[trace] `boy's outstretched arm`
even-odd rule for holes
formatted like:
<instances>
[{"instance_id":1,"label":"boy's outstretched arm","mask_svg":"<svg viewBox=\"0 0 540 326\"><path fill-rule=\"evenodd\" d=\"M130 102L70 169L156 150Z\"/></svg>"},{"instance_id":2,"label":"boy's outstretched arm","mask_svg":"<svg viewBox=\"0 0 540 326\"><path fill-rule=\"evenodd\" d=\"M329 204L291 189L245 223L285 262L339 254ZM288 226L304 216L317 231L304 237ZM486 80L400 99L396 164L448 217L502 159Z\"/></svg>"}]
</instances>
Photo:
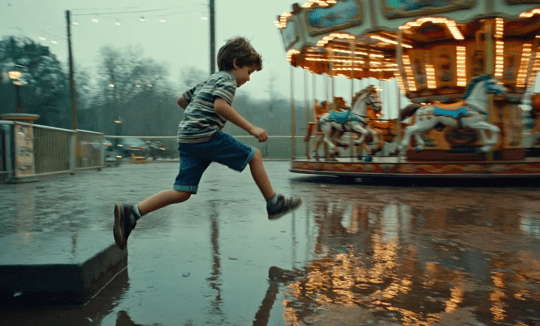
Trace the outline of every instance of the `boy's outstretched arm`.
<instances>
[{"instance_id":1,"label":"boy's outstretched arm","mask_svg":"<svg viewBox=\"0 0 540 326\"><path fill-rule=\"evenodd\" d=\"M245 119L239 114L229 105L227 101L221 98L216 97L214 104L214 108L215 112L224 118L230 121L239 127L245 130L250 134L259 140L259 142L263 142L267 140L268 136L265 130L254 126Z\"/></svg>"}]
</instances>

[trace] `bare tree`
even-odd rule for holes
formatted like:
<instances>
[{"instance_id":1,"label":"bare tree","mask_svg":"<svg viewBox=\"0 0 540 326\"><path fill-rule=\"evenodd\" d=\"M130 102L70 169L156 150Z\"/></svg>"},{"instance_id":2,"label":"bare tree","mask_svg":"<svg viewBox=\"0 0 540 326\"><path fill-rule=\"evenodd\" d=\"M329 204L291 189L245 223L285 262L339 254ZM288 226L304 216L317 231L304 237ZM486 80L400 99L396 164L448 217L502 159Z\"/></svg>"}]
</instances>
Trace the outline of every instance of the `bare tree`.
<instances>
[{"instance_id":1,"label":"bare tree","mask_svg":"<svg viewBox=\"0 0 540 326\"><path fill-rule=\"evenodd\" d=\"M180 73L181 85L183 91L190 89L200 83L204 81L209 77L208 73L202 70L192 66L188 68L182 68Z\"/></svg>"},{"instance_id":2,"label":"bare tree","mask_svg":"<svg viewBox=\"0 0 540 326\"><path fill-rule=\"evenodd\" d=\"M101 61L98 65L98 88L102 91L105 98L105 102L118 104L127 103L134 96L140 93L147 87L152 87L168 78L168 71L164 65L157 63L152 59L142 57L143 50L139 47L135 47L128 46L125 50L120 50L110 45L101 48L100 53Z\"/></svg>"}]
</instances>

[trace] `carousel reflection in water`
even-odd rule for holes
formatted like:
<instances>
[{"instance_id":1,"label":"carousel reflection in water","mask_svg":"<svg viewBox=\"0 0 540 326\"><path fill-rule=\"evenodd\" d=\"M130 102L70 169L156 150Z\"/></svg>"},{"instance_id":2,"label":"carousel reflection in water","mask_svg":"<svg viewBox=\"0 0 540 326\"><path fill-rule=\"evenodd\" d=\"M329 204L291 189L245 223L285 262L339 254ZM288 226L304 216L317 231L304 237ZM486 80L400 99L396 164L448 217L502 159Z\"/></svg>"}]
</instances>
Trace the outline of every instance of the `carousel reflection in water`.
<instances>
[{"instance_id":1,"label":"carousel reflection in water","mask_svg":"<svg viewBox=\"0 0 540 326\"><path fill-rule=\"evenodd\" d=\"M288 324L295 325L307 322L312 324L345 321L348 313L353 314L356 321L374 322L378 320L392 321L401 324L421 325L482 323L489 324L529 325L540 322L540 219L536 211L516 210L515 207L529 207L535 203L512 198L484 201L492 190L463 192L460 205L451 204L455 197L448 201L442 196L438 199L418 201L397 200L393 203L354 204L361 201L348 198L336 203L324 198L317 198L309 217L315 221L316 240L313 246L314 258L307 262L303 271L281 281L286 287L283 303ZM474 207L468 207L468 202L479 203Z\"/></svg>"}]
</instances>

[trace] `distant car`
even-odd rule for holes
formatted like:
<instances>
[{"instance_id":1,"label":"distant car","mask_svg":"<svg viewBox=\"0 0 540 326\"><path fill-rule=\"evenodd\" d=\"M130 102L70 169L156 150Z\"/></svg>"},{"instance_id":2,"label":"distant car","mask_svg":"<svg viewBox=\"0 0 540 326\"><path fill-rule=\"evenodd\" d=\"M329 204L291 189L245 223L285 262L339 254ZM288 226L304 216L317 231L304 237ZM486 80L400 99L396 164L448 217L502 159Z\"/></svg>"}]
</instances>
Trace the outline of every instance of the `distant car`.
<instances>
[{"instance_id":1,"label":"distant car","mask_svg":"<svg viewBox=\"0 0 540 326\"><path fill-rule=\"evenodd\" d=\"M154 141L147 141L147 145L149 146L149 156L156 160L157 158L161 158L165 157L165 154L167 149L166 144L158 140Z\"/></svg>"},{"instance_id":2,"label":"distant car","mask_svg":"<svg viewBox=\"0 0 540 326\"><path fill-rule=\"evenodd\" d=\"M118 147L118 153L124 157L131 157L131 155L143 156L147 157L149 152L149 147L146 142L138 138L129 137L125 137L120 139Z\"/></svg>"}]
</instances>

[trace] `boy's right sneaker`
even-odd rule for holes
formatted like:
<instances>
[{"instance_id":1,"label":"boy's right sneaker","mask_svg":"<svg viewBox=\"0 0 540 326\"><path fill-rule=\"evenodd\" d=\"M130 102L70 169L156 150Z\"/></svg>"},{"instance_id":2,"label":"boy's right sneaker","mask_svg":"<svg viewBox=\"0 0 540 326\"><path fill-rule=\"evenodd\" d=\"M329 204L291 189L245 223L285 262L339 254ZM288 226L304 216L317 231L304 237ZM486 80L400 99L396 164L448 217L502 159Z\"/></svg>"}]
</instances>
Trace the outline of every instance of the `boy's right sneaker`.
<instances>
[{"instance_id":1,"label":"boy's right sneaker","mask_svg":"<svg viewBox=\"0 0 540 326\"><path fill-rule=\"evenodd\" d=\"M132 211L132 205L125 205L120 203L116 203L114 209L114 215L115 217L113 229L113 233L115 241L118 247L123 250L127 247L127 240L131 231L136 227L136 222L132 223L131 221Z\"/></svg>"},{"instance_id":2,"label":"boy's right sneaker","mask_svg":"<svg viewBox=\"0 0 540 326\"><path fill-rule=\"evenodd\" d=\"M294 196L286 199L283 195L279 195L276 204L272 204L268 203L267 205L268 219L273 220L278 218L294 210L299 207L302 203L302 198Z\"/></svg>"}]
</instances>

